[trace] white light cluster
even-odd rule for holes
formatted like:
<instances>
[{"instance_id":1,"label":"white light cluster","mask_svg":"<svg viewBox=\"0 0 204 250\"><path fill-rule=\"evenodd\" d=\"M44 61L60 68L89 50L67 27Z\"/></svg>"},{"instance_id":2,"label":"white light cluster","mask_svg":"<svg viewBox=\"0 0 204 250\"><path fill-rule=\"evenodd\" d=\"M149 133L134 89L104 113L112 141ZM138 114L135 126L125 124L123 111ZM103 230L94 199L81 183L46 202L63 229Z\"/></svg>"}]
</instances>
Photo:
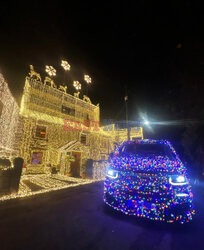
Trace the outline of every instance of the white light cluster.
<instances>
[{"instance_id":1,"label":"white light cluster","mask_svg":"<svg viewBox=\"0 0 204 250\"><path fill-rule=\"evenodd\" d=\"M46 65L45 67L45 71L49 74L48 75L52 76L56 76L56 69L54 69L54 67Z\"/></svg>"},{"instance_id":2,"label":"white light cluster","mask_svg":"<svg viewBox=\"0 0 204 250\"><path fill-rule=\"evenodd\" d=\"M70 65L67 61L63 60L61 62L61 66L63 67L65 71L69 71L71 66Z\"/></svg>"},{"instance_id":3,"label":"white light cluster","mask_svg":"<svg viewBox=\"0 0 204 250\"><path fill-rule=\"evenodd\" d=\"M171 185L178 186L186 185L187 183L187 181L185 177L180 175L178 176L177 177L173 179L172 175L169 179L169 182Z\"/></svg>"},{"instance_id":4,"label":"white light cluster","mask_svg":"<svg viewBox=\"0 0 204 250\"><path fill-rule=\"evenodd\" d=\"M116 179L118 176L118 171L112 170L114 169L109 169L107 172L107 176L113 179Z\"/></svg>"},{"instance_id":5,"label":"white light cluster","mask_svg":"<svg viewBox=\"0 0 204 250\"><path fill-rule=\"evenodd\" d=\"M91 83L91 77L88 75L84 75L84 79L88 84Z\"/></svg>"},{"instance_id":6,"label":"white light cluster","mask_svg":"<svg viewBox=\"0 0 204 250\"><path fill-rule=\"evenodd\" d=\"M79 81L73 81L73 86L74 86L76 90L80 90L81 88L81 83L80 85Z\"/></svg>"}]
</instances>

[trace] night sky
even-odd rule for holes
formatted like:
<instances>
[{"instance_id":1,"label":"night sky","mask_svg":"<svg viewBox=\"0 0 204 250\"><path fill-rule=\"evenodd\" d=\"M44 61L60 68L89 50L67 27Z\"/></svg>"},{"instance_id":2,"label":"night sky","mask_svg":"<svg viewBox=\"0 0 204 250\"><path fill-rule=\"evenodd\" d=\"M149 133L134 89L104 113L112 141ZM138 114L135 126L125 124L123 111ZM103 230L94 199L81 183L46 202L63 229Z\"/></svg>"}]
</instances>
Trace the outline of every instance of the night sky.
<instances>
[{"instance_id":1,"label":"night sky","mask_svg":"<svg viewBox=\"0 0 204 250\"><path fill-rule=\"evenodd\" d=\"M52 5L50 1L49 7L28 2L27 9L19 3L1 6L0 59L0 70L6 79L13 94L20 103L25 77L29 71L29 64L34 65L35 69L44 79L45 75L44 69L46 64L54 66L57 70L56 83L67 83L69 93L73 93L72 80L79 80L82 84L82 89L86 92L86 85L83 79L83 74L87 72L92 78L93 83L87 92L94 104L101 103L101 119L125 119L124 98L127 89L129 100L129 119L139 121L141 112L146 114L150 119L162 121L191 118L189 114L181 110L185 104L185 95L192 92L190 88L195 88L197 93L203 93L204 67L204 43L203 36L204 28L203 9L199 5L189 1L176 2L169 5L163 5L148 1L135 1L134 5L117 3L89 4L84 1L71 6L59 3ZM71 72L65 75L60 65L61 59L68 60L71 65ZM196 94L187 98L192 99L190 103L197 100Z\"/></svg>"}]
</instances>

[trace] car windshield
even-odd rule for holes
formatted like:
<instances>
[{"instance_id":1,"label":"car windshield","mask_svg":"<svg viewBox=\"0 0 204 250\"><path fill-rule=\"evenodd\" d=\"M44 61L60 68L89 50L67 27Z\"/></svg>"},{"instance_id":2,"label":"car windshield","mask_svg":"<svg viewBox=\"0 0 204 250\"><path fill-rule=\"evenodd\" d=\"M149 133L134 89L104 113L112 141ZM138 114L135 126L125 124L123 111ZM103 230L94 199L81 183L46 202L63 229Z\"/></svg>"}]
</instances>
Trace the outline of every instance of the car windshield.
<instances>
[{"instance_id":1,"label":"car windshield","mask_svg":"<svg viewBox=\"0 0 204 250\"><path fill-rule=\"evenodd\" d=\"M175 157L173 153L169 147L167 145L163 144L155 144L157 143L146 144L130 143L130 144L123 146L120 153L130 155L128 154L135 155L148 156L152 157L157 156L163 156L173 160Z\"/></svg>"}]
</instances>

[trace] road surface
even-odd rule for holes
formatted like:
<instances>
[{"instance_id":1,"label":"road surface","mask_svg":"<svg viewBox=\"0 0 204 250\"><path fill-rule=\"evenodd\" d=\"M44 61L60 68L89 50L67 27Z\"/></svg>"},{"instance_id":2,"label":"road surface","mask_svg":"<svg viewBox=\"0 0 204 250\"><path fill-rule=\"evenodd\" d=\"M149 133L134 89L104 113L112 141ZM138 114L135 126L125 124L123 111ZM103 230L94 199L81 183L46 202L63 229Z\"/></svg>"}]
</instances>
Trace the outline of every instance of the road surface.
<instances>
[{"instance_id":1,"label":"road surface","mask_svg":"<svg viewBox=\"0 0 204 250\"><path fill-rule=\"evenodd\" d=\"M63 249L74 250L82 249L95 250L99 249L103 250L132 249L159 249L163 250L174 249L204 249L204 215L203 188L195 187L197 215L192 223L185 225L176 225L151 222L120 214L113 211L104 209L102 197L103 193L103 183L99 182L69 189L41 195L36 197L6 202L0 204L0 250L27 249L25 250L40 249Z\"/></svg>"}]
</instances>

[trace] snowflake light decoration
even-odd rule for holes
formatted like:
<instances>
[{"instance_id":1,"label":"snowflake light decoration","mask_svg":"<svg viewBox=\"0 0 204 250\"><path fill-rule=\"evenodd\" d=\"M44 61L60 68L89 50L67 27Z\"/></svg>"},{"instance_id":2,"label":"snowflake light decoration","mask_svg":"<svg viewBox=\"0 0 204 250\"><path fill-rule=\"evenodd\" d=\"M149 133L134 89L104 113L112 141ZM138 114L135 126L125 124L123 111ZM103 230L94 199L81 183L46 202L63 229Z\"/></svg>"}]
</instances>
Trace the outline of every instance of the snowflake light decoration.
<instances>
[{"instance_id":1,"label":"snowflake light decoration","mask_svg":"<svg viewBox=\"0 0 204 250\"><path fill-rule=\"evenodd\" d=\"M74 86L76 90L80 90L81 88L81 83L80 85L79 81L73 81L73 86Z\"/></svg>"},{"instance_id":2,"label":"snowflake light decoration","mask_svg":"<svg viewBox=\"0 0 204 250\"><path fill-rule=\"evenodd\" d=\"M62 59L61 66L63 67L65 71L69 71L71 66L70 65L67 61L63 60Z\"/></svg>"},{"instance_id":3,"label":"snowflake light decoration","mask_svg":"<svg viewBox=\"0 0 204 250\"><path fill-rule=\"evenodd\" d=\"M45 71L49 74L48 75L52 76L56 76L56 69L54 67L46 65L45 67Z\"/></svg>"},{"instance_id":4,"label":"snowflake light decoration","mask_svg":"<svg viewBox=\"0 0 204 250\"><path fill-rule=\"evenodd\" d=\"M91 83L91 77L88 75L84 75L84 79L88 84Z\"/></svg>"}]
</instances>

